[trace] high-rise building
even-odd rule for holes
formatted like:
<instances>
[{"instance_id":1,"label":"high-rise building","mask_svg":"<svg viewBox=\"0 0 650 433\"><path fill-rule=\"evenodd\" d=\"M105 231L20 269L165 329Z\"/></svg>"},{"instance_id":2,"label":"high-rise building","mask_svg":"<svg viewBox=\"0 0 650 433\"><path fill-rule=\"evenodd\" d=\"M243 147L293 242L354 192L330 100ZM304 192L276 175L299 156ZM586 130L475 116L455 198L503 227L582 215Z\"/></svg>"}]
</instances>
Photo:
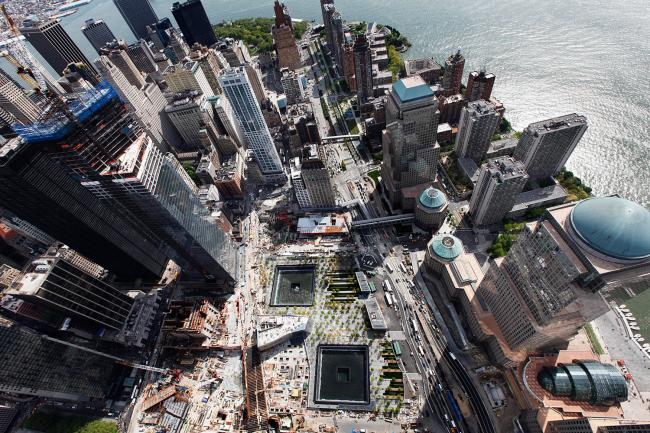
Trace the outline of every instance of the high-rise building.
<instances>
[{"instance_id":1,"label":"high-rise building","mask_svg":"<svg viewBox=\"0 0 650 433\"><path fill-rule=\"evenodd\" d=\"M339 67L342 63L342 57L341 55L344 42L344 29L342 16L336 8L333 0L321 0L321 8L327 43L331 58L335 67Z\"/></svg>"},{"instance_id":2,"label":"high-rise building","mask_svg":"<svg viewBox=\"0 0 650 433\"><path fill-rule=\"evenodd\" d=\"M154 232L159 234L171 249L172 258L188 271L198 272L205 277L225 282L227 287L236 279L236 250L229 236L218 228L210 212L201 202L197 194L198 188L175 157L170 154L164 155L145 134L141 133L136 141L116 157L118 162L104 168L98 175L82 183L98 197L110 204L127 208L143 223Z\"/></svg>"},{"instance_id":3,"label":"high-rise building","mask_svg":"<svg viewBox=\"0 0 650 433\"><path fill-rule=\"evenodd\" d=\"M331 208L336 206L336 200L334 192L334 188L327 168L323 162L324 155L319 152L315 144L304 149L303 157L301 163L301 169L302 179L310 200L311 206L317 208Z\"/></svg>"},{"instance_id":4,"label":"high-rise building","mask_svg":"<svg viewBox=\"0 0 650 433\"><path fill-rule=\"evenodd\" d=\"M386 129L383 136L383 148L382 179L392 206L404 206L402 190L406 188L421 185L423 189L435 180L440 147L436 140L438 119L437 101L432 90L418 75L400 80L393 84L386 106Z\"/></svg>"},{"instance_id":5,"label":"high-rise building","mask_svg":"<svg viewBox=\"0 0 650 433\"><path fill-rule=\"evenodd\" d=\"M214 112L211 102L203 96L189 93L178 94L172 102L165 107L165 112L169 119L183 139L184 144L182 148L176 150L182 152L195 151L201 149L208 149L212 146L217 146L216 140L219 134L217 127L214 120Z\"/></svg>"},{"instance_id":6,"label":"high-rise building","mask_svg":"<svg viewBox=\"0 0 650 433\"><path fill-rule=\"evenodd\" d=\"M16 139L5 144L0 150L0 203L21 218L35 225L47 233L124 278L139 278L156 279L166 267L167 258L160 241L141 228L122 217L94 196L69 175L50 157L38 148L39 139L56 138L66 124L61 120L61 125L53 123L40 129L33 128L34 134L27 135L26 139ZM54 136L45 136L46 131L54 131ZM36 146L28 141L35 140Z\"/></svg>"},{"instance_id":7,"label":"high-rise building","mask_svg":"<svg viewBox=\"0 0 650 433\"><path fill-rule=\"evenodd\" d=\"M565 164L572 153L588 127L586 118L575 113L534 123L525 128L514 152L514 157L523 162L526 170L532 180L543 179L550 177L558 173Z\"/></svg>"},{"instance_id":8,"label":"high-rise building","mask_svg":"<svg viewBox=\"0 0 650 433\"><path fill-rule=\"evenodd\" d=\"M222 95L211 99L212 104L216 115L215 120L220 131L232 139L238 149L243 149L246 144L246 139L240 122L236 116L227 98ZM223 152L221 153L227 156L235 152Z\"/></svg>"},{"instance_id":9,"label":"high-rise building","mask_svg":"<svg viewBox=\"0 0 650 433\"><path fill-rule=\"evenodd\" d=\"M96 51L101 55L101 50L104 46L112 41L117 39L105 22L101 19L97 20L91 18L85 21L84 25L81 28L82 32Z\"/></svg>"},{"instance_id":10,"label":"high-rise building","mask_svg":"<svg viewBox=\"0 0 650 433\"><path fill-rule=\"evenodd\" d=\"M506 256L493 262L478 288L477 294L484 300L495 318L501 333L505 352L522 351L527 354L561 348L588 322L610 310L597 291L611 284L647 283L650 278L650 211L629 200L613 196L585 200L549 208L539 221L527 224Z\"/></svg>"},{"instance_id":11,"label":"high-rise building","mask_svg":"<svg viewBox=\"0 0 650 433\"><path fill-rule=\"evenodd\" d=\"M57 315L71 318L73 322L80 322L82 327L97 330L104 328L120 331L125 325L133 305L133 299L129 297L97 275L93 267L86 264L95 265L70 249L53 247L48 252L32 262L25 270L24 275L18 279L9 287L7 294L25 300Z\"/></svg>"},{"instance_id":12,"label":"high-rise building","mask_svg":"<svg viewBox=\"0 0 650 433\"><path fill-rule=\"evenodd\" d=\"M287 99L287 104L292 105L301 102L305 99L305 90L303 81L304 79L304 75L300 75L295 72L288 69L288 68L281 69L281 78L280 78L283 89Z\"/></svg>"},{"instance_id":13,"label":"high-rise building","mask_svg":"<svg viewBox=\"0 0 650 433\"><path fill-rule=\"evenodd\" d=\"M206 97L214 96L212 88L203 70L198 62L194 61L186 61L181 64L173 65L169 66L163 73L163 77L167 85L170 92L175 93L190 92L192 91L201 93Z\"/></svg>"},{"instance_id":14,"label":"high-rise building","mask_svg":"<svg viewBox=\"0 0 650 433\"><path fill-rule=\"evenodd\" d=\"M199 0L186 0L184 3L174 2L172 6L172 13L187 43L191 46L195 43L199 43L207 47L210 47L217 42L213 29L201 1Z\"/></svg>"},{"instance_id":15,"label":"high-rise building","mask_svg":"<svg viewBox=\"0 0 650 433\"><path fill-rule=\"evenodd\" d=\"M137 87L133 85L116 65L106 56L100 56L95 62L96 67L103 79L109 82L113 88L130 107L144 128L161 148L166 149L168 144L175 148L179 144L172 139L175 138L164 125L168 121L164 113L167 102L159 87L153 82L144 82L142 87Z\"/></svg>"},{"instance_id":16,"label":"high-rise building","mask_svg":"<svg viewBox=\"0 0 650 433\"><path fill-rule=\"evenodd\" d=\"M57 19L33 20L29 18L23 21L20 31L31 44L57 73L62 74L65 68L71 63L81 63L85 66L88 77L84 77L93 84L97 84L98 80L98 76L91 63L85 56L63 28Z\"/></svg>"},{"instance_id":17,"label":"high-rise building","mask_svg":"<svg viewBox=\"0 0 650 433\"><path fill-rule=\"evenodd\" d=\"M490 102L483 100L478 100L470 103L462 109L458 129L456 141L456 153L459 158L471 158L476 164L480 164L485 157L490 145L491 139L500 121L500 117Z\"/></svg>"},{"instance_id":18,"label":"high-rise building","mask_svg":"<svg viewBox=\"0 0 650 433\"><path fill-rule=\"evenodd\" d=\"M210 86L213 95L218 95L222 92L218 82L218 76L221 70L222 69L218 59L217 53L214 49L195 44L192 48L193 50L190 54L190 60L196 62L202 70Z\"/></svg>"},{"instance_id":19,"label":"high-rise building","mask_svg":"<svg viewBox=\"0 0 650 433\"><path fill-rule=\"evenodd\" d=\"M479 176L470 201L469 212L472 216L475 224L480 226L500 223L515 204L517 197L528 181L528 177L521 163L511 157L501 157L489 160L481 166Z\"/></svg>"},{"instance_id":20,"label":"high-rise building","mask_svg":"<svg viewBox=\"0 0 650 433\"><path fill-rule=\"evenodd\" d=\"M547 421L544 432L551 433L650 433L650 421L646 420L621 419L617 418L608 418L570 417L566 417L568 418L551 420ZM608 382L607 378L602 378L604 383Z\"/></svg>"},{"instance_id":21,"label":"high-rise building","mask_svg":"<svg viewBox=\"0 0 650 433\"><path fill-rule=\"evenodd\" d=\"M144 38L151 41L153 45L155 51L160 51L165 49L168 45L170 36L168 32L173 26L169 18L165 17L160 20L147 26L147 38Z\"/></svg>"},{"instance_id":22,"label":"high-rise building","mask_svg":"<svg viewBox=\"0 0 650 433\"><path fill-rule=\"evenodd\" d=\"M310 196L302 176L300 158L298 156L292 160L290 168L290 179L297 202L300 208L311 208L312 204Z\"/></svg>"},{"instance_id":23,"label":"high-rise building","mask_svg":"<svg viewBox=\"0 0 650 433\"><path fill-rule=\"evenodd\" d=\"M416 225L425 230L438 230L444 222L448 213L448 202L444 193L438 189L431 186L423 191L419 196L415 208L415 221Z\"/></svg>"},{"instance_id":24,"label":"high-rise building","mask_svg":"<svg viewBox=\"0 0 650 433\"><path fill-rule=\"evenodd\" d=\"M129 45L126 48L127 53L133 63L140 72L150 74L157 72L156 64L153 53L149 45L145 40L142 39Z\"/></svg>"},{"instance_id":25,"label":"high-rise building","mask_svg":"<svg viewBox=\"0 0 650 433\"><path fill-rule=\"evenodd\" d=\"M244 71L245 71L257 102L260 104L267 98L265 90L262 81L262 76L258 62L245 62L243 65Z\"/></svg>"},{"instance_id":26,"label":"high-rise building","mask_svg":"<svg viewBox=\"0 0 650 433\"><path fill-rule=\"evenodd\" d=\"M450 56L446 59L444 67L444 72L442 80L442 86L444 90L444 96L451 96L460 93L462 79L465 61L465 59L458 49L456 54Z\"/></svg>"},{"instance_id":27,"label":"high-rise building","mask_svg":"<svg viewBox=\"0 0 650 433\"><path fill-rule=\"evenodd\" d=\"M342 47L342 71L346 81L349 91L356 94L355 64L354 49L354 44L348 40Z\"/></svg>"},{"instance_id":28,"label":"high-rise building","mask_svg":"<svg viewBox=\"0 0 650 433\"><path fill-rule=\"evenodd\" d=\"M465 93L465 98L470 102L481 99L489 102L495 80L495 74L487 73L483 70L480 71L474 71L469 73L467 87Z\"/></svg>"},{"instance_id":29,"label":"high-rise building","mask_svg":"<svg viewBox=\"0 0 650 433\"><path fill-rule=\"evenodd\" d=\"M356 40L353 47L355 68L355 80L358 100L360 104L366 103L373 95L372 52L367 37L364 35L359 35Z\"/></svg>"},{"instance_id":30,"label":"high-rise building","mask_svg":"<svg viewBox=\"0 0 650 433\"><path fill-rule=\"evenodd\" d=\"M26 95L24 90L4 74L0 74L0 118L9 125L18 122L25 124L33 123L38 117L41 111L37 105Z\"/></svg>"},{"instance_id":31,"label":"high-rise building","mask_svg":"<svg viewBox=\"0 0 650 433\"><path fill-rule=\"evenodd\" d=\"M260 108L255 97L244 67L226 69L219 78L221 86L243 130L248 146L254 153L263 175L267 177L270 182L274 182L286 180L281 161L273 139L265 122Z\"/></svg>"},{"instance_id":32,"label":"high-rise building","mask_svg":"<svg viewBox=\"0 0 650 433\"><path fill-rule=\"evenodd\" d=\"M244 165L244 160L241 153L237 152L225 160L221 161L221 165L218 170L216 170L213 180L214 185L217 189L221 198L225 200L240 199L244 198L244 187L243 183Z\"/></svg>"},{"instance_id":33,"label":"high-rise building","mask_svg":"<svg viewBox=\"0 0 650 433\"><path fill-rule=\"evenodd\" d=\"M146 27L156 23L159 21L157 16L150 3L149 0L113 0L114 3L118 10L137 39L146 39L148 35Z\"/></svg>"},{"instance_id":34,"label":"high-rise building","mask_svg":"<svg viewBox=\"0 0 650 433\"><path fill-rule=\"evenodd\" d=\"M3 361L3 367L0 371L0 391L16 395L41 397L56 401L79 402L92 406L99 404L105 406L105 399L111 386L111 374L116 365L113 360L89 353L74 347L49 340L42 335L26 328L22 328L8 320L0 319L0 357Z\"/></svg>"},{"instance_id":35,"label":"high-rise building","mask_svg":"<svg viewBox=\"0 0 650 433\"><path fill-rule=\"evenodd\" d=\"M301 63L301 58L295 38L293 25L286 6L278 0L276 0L274 5L275 21L272 31L278 62L280 68L288 68L294 70L300 67Z\"/></svg>"},{"instance_id":36,"label":"high-rise building","mask_svg":"<svg viewBox=\"0 0 650 433\"><path fill-rule=\"evenodd\" d=\"M126 42L122 41L118 41L114 40L104 45L99 51L100 55L106 57L114 66L118 68L131 85L139 89L144 85L145 81L144 77L128 55Z\"/></svg>"},{"instance_id":37,"label":"high-rise building","mask_svg":"<svg viewBox=\"0 0 650 433\"><path fill-rule=\"evenodd\" d=\"M183 38L179 31L173 28L168 30L169 34L169 39L167 47L164 49L164 53L168 56L172 64L176 64L182 62L185 58L190 52L190 48L186 41Z\"/></svg>"},{"instance_id":38,"label":"high-rise building","mask_svg":"<svg viewBox=\"0 0 650 433\"><path fill-rule=\"evenodd\" d=\"M436 62L433 58L422 58L418 59L405 60L405 71L407 76L418 75L426 82L431 85L437 83L443 75L443 69L441 65Z\"/></svg>"}]
</instances>

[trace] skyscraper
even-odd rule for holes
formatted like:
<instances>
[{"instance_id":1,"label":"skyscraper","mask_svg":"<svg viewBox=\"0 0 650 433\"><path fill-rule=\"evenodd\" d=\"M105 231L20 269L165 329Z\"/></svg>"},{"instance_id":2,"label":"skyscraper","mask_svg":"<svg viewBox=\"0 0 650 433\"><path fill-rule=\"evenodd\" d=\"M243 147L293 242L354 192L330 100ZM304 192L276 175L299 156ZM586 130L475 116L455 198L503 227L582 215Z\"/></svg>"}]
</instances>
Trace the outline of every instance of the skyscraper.
<instances>
[{"instance_id":1,"label":"skyscraper","mask_svg":"<svg viewBox=\"0 0 650 433\"><path fill-rule=\"evenodd\" d=\"M82 183L99 198L113 206L126 208L139 220L162 238L170 248L173 259L182 265L185 270L224 282L228 285L236 279L236 250L227 234L218 227L210 212L201 202L197 194L198 188L173 155L164 155L142 131L136 140L116 156L117 162L103 169Z\"/></svg>"},{"instance_id":2,"label":"skyscraper","mask_svg":"<svg viewBox=\"0 0 650 433\"><path fill-rule=\"evenodd\" d=\"M182 149L176 149L179 151L192 151L210 149L204 144L206 139L213 145L216 145L215 141L218 134L217 127L214 121L214 113L211 102L201 95L195 96L188 94L179 94L174 101L165 107L165 112L183 139L184 145Z\"/></svg>"},{"instance_id":3,"label":"skyscraper","mask_svg":"<svg viewBox=\"0 0 650 433\"><path fill-rule=\"evenodd\" d=\"M27 97L24 90L20 87L3 73L0 76L0 118L9 124L19 122L25 124L34 122L38 117L41 111L37 105L32 100Z\"/></svg>"},{"instance_id":4,"label":"skyscraper","mask_svg":"<svg viewBox=\"0 0 650 433\"><path fill-rule=\"evenodd\" d=\"M38 148L38 141L34 144L19 138L0 147L0 204L22 218L125 279L143 278L156 279L163 271L168 260L159 239L149 235L148 230L133 224L95 197L75 179L64 171L59 164ZM60 132L55 123L50 129L32 130L37 134L27 136L27 140L36 139L49 130Z\"/></svg>"},{"instance_id":5,"label":"skyscraper","mask_svg":"<svg viewBox=\"0 0 650 433\"><path fill-rule=\"evenodd\" d=\"M82 32L97 52L101 54L100 50L108 43L116 39L116 38L106 23L102 20L96 20L91 18L85 21L84 26L81 27Z\"/></svg>"},{"instance_id":6,"label":"skyscraper","mask_svg":"<svg viewBox=\"0 0 650 433\"><path fill-rule=\"evenodd\" d=\"M383 136L383 148L382 179L391 205L405 207L405 203L402 189L422 185L422 190L435 179L440 147L436 140L438 119L437 101L432 90L418 75L400 80L393 84L386 106L386 129Z\"/></svg>"},{"instance_id":7,"label":"skyscraper","mask_svg":"<svg viewBox=\"0 0 650 433\"><path fill-rule=\"evenodd\" d=\"M515 204L518 194L522 191L528 179L522 164L511 157L501 157L489 160L481 166L479 177L470 201L469 213L473 218L475 224L480 226L500 223Z\"/></svg>"},{"instance_id":8,"label":"skyscraper","mask_svg":"<svg viewBox=\"0 0 650 433\"><path fill-rule=\"evenodd\" d=\"M445 60L444 71L442 82L442 86L444 90L444 96L451 96L460 93L460 90L464 67L465 60L459 49L456 54L450 56Z\"/></svg>"},{"instance_id":9,"label":"skyscraper","mask_svg":"<svg viewBox=\"0 0 650 433\"><path fill-rule=\"evenodd\" d=\"M20 31L25 37L58 74L62 74L65 68L71 63L81 63L85 66L88 77L84 77L93 84L98 84L98 76L91 63L85 56L63 28L57 19L48 19L40 21L30 19L26 19L22 24Z\"/></svg>"},{"instance_id":10,"label":"skyscraper","mask_svg":"<svg viewBox=\"0 0 650 433\"><path fill-rule=\"evenodd\" d=\"M125 41L117 41L115 40L108 43L99 50L100 55L104 56L110 60L114 66L118 68L131 85L139 89L144 85L145 81L143 76L140 72L127 53L127 47Z\"/></svg>"},{"instance_id":11,"label":"skyscraper","mask_svg":"<svg viewBox=\"0 0 650 433\"><path fill-rule=\"evenodd\" d=\"M167 143L167 140L172 140L172 135L165 129L164 124L166 119L162 113L167 104L167 101L159 88L155 83L149 82L143 82L143 86L138 87L132 84L117 66L106 56L101 56L94 62L103 79L109 82L115 91L119 94L120 98L128 104L144 128L151 136L161 148L166 149L168 144L174 146L175 142Z\"/></svg>"},{"instance_id":12,"label":"skyscraper","mask_svg":"<svg viewBox=\"0 0 650 433\"><path fill-rule=\"evenodd\" d=\"M359 35L356 40L353 47L355 68L355 76L358 100L360 104L366 103L373 95L372 55L372 51L366 35Z\"/></svg>"},{"instance_id":13,"label":"skyscraper","mask_svg":"<svg viewBox=\"0 0 650 433\"><path fill-rule=\"evenodd\" d=\"M115 162L115 156L137 138L140 127L111 87L102 83L91 91L76 94L65 101L53 101L48 119L36 124L14 128L21 138L2 147L2 158L0 202L5 207L95 262L125 278L156 278L165 267L168 255L167 250L160 237L143 224L127 209L106 205L80 185L79 179L86 179L93 173ZM62 112L61 102L68 106L68 113Z\"/></svg>"},{"instance_id":14,"label":"skyscraper","mask_svg":"<svg viewBox=\"0 0 650 433\"><path fill-rule=\"evenodd\" d=\"M479 100L471 102L461 110L461 113L456 141L456 153L459 158L471 158L476 164L480 164L485 157L490 145L491 138L498 125L500 118L494 107L491 103L484 100Z\"/></svg>"},{"instance_id":15,"label":"skyscraper","mask_svg":"<svg viewBox=\"0 0 650 433\"><path fill-rule=\"evenodd\" d=\"M158 22L158 18L149 1L150 0L113 0L114 3L118 10L137 39L147 39L147 26Z\"/></svg>"},{"instance_id":16,"label":"skyscraper","mask_svg":"<svg viewBox=\"0 0 650 433\"><path fill-rule=\"evenodd\" d=\"M327 43L331 57L336 67L342 66L342 59L341 55L344 41L344 35L343 20L341 15L336 8L333 0L321 0L321 8Z\"/></svg>"},{"instance_id":17,"label":"skyscraper","mask_svg":"<svg viewBox=\"0 0 650 433\"><path fill-rule=\"evenodd\" d=\"M207 47L210 47L217 42L213 29L203 6L200 0L186 0L184 3L174 2L172 6L172 13L187 43L191 46L195 43L199 43Z\"/></svg>"},{"instance_id":18,"label":"skyscraper","mask_svg":"<svg viewBox=\"0 0 650 433\"><path fill-rule=\"evenodd\" d=\"M279 66L281 68L298 69L301 64L301 59L295 38L291 18L285 5L276 0L274 5L275 19L275 23L272 30Z\"/></svg>"},{"instance_id":19,"label":"skyscraper","mask_svg":"<svg viewBox=\"0 0 650 433\"><path fill-rule=\"evenodd\" d=\"M315 144L304 149L303 157L301 163L301 171L303 182L309 195L311 206L317 208L330 208L336 206L336 200L334 192L334 188L327 168L323 162L324 155L320 154Z\"/></svg>"},{"instance_id":20,"label":"skyscraper","mask_svg":"<svg viewBox=\"0 0 650 433\"><path fill-rule=\"evenodd\" d=\"M145 40L141 39L139 41L129 44L126 48L127 53L138 70L143 73L149 73L149 74L157 72L156 64L155 62L153 53L148 43Z\"/></svg>"},{"instance_id":21,"label":"skyscraper","mask_svg":"<svg viewBox=\"0 0 650 433\"><path fill-rule=\"evenodd\" d=\"M469 73L467 87L465 93L465 98L470 102L482 99L486 101L490 101L491 94L495 80L494 74L486 73L483 69L479 72L475 71Z\"/></svg>"},{"instance_id":22,"label":"skyscraper","mask_svg":"<svg viewBox=\"0 0 650 433\"><path fill-rule=\"evenodd\" d=\"M534 123L525 128L514 152L514 157L523 162L526 170L532 180L543 179L550 177L558 173L565 164L572 153L588 127L586 118L575 113Z\"/></svg>"},{"instance_id":23,"label":"skyscraper","mask_svg":"<svg viewBox=\"0 0 650 433\"><path fill-rule=\"evenodd\" d=\"M609 285L636 282L646 283L650 278L650 211L635 203L615 196L589 199L576 203L569 203L548 209L540 221L527 224L506 257L494 261L478 288L477 294L481 296L493 314L503 336L501 344L507 346L505 351L520 351L528 354L552 349L563 348L583 325L610 310L597 291Z\"/></svg>"},{"instance_id":24,"label":"skyscraper","mask_svg":"<svg viewBox=\"0 0 650 433\"><path fill-rule=\"evenodd\" d=\"M223 71L219 79L222 88L240 124L249 147L254 153L263 175L271 182L282 181L286 180L281 161L270 132L265 122L260 108L254 96L251 85L244 68L231 68Z\"/></svg>"},{"instance_id":25,"label":"skyscraper","mask_svg":"<svg viewBox=\"0 0 650 433\"><path fill-rule=\"evenodd\" d=\"M90 405L101 402L102 408L111 386L111 373L116 365L113 360L83 351L74 347L58 343L44 338L40 334L2 319L0 323L0 356L3 360L3 367L0 371L0 391L18 395L37 396L53 400L82 401Z\"/></svg>"},{"instance_id":26,"label":"skyscraper","mask_svg":"<svg viewBox=\"0 0 650 433\"><path fill-rule=\"evenodd\" d=\"M48 252L32 262L25 271L24 275L10 286L7 294L27 301L59 315L72 318L73 322L81 322L83 328L96 330L104 328L120 331L125 325L133 305L133 299L129 297L97 275L79 265L84 262L93 263L66 248L53 247Z\"/></svg>"}]
</instances>

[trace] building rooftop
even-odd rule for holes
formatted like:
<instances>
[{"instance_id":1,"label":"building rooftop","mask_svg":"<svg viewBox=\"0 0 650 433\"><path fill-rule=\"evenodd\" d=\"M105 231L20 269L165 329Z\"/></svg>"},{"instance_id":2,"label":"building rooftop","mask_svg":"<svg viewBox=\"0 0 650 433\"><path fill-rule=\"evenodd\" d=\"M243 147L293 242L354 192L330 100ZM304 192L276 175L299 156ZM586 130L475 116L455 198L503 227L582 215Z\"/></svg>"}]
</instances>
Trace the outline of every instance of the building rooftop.
<instances>
[{"instance_id":1,"label":"building rooftop","mask_svg":"<svg viewBox=\"0 0 650 433\"><path fill-rule=\"evenodd\" d=\"M376 298L369 298L364 301L364 305L370 321L371 327L374 330L386 330L388 329L382 312Z\"/></svg>"},{"instance_id":2,"label":"building rooftop","mask_svg":"<svg viewBox=\"0 0 650 433\"><path fill-rule=\"evenodd\" d=\"M392 88L393 92L397 95L401 102L410 102L425 98L431 97L435 96L433 92L423 79L419 76L414 76L402 79L393 84Z\"/></svg>"},{"instance_id":3,"label":"building rooftop","mask_svg":"<svg viewBox=\"0 0 650 433\"><path fill-rule=\"evenodd\" d=\"M429 243L428 246L433 256L444 261L452 261L458 257L463 251L462 242L455 236L447 234L439 234L434 236Z\"/></svg>"},{"instance_id":4,"label":"building rooftop","mask_svg":"<svg viewBox=\"0 0 650 433\"><path fill-rule=\"evenodd\" d=\"M588 199L577 204L571 212L570 219L571 227L580 240L596 251L610 257L621 260L641 260L650 258L650 211L638 204L623 198L613 196Z\"/></svg>"},{"instance_id":5,"label":"building rooftop","mask_svg":"<svg viewBox=\"0 0 650 433\"><path fill-rule=\"evenodd\" d=\"M542 134L548 132L569 128L578 125L586 125L587 121L586 117L574 113L562 116L541 121L530 124L525 130L536 134Z\"/></svg>"},{"instance_id":6,"label":"building rooftop","mask_svg":"<svg viewBox=\"0 0 650 433\"><path fill-rule=\"evenodd\" d=\"M438 209L444 206L448 202L443 192L431 186L422 192L419 198L419 203L423 206L430 209Z\"/></svg>"}]
</instances>

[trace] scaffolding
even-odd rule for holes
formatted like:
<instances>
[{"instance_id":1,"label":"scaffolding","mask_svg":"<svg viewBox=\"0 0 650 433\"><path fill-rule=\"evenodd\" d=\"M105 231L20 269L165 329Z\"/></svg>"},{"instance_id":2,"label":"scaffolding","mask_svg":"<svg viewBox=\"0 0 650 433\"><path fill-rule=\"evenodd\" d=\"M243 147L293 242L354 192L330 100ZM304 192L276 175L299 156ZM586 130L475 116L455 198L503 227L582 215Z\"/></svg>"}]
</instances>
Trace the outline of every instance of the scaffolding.
<instances>
[{"instance_id":1,"label":"scaffolding","mask_svg":"<svg viewBox=\"0 0 650 433\"><path fill-rule=\"evenodd\" d=\"M117 93L107 81L102 81L93 89L75 95L67 96L63 102L66 107L59 107L53 102L46 110L41 118L35 123L28 125L13 125L14 131L27 142L32 143L61 140L75 128L75 123L82 123L106 105L111 99L119 97Z\"/></svg>"}]
</instances>

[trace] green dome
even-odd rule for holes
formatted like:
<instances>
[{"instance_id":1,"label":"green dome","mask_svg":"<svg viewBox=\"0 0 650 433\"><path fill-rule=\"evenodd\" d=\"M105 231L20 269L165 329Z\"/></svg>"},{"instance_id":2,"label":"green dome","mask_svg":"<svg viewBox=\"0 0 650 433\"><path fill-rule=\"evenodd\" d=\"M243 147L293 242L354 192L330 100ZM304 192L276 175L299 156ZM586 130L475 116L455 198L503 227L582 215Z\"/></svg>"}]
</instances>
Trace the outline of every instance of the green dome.
<instances>
[{"instance_id":1,"label":"green dome","mask_svg":"<svg viewBox=\"0 0 650 433\"><path fill-rule=\"evenodd\" d=\"M609 257L621 260L642 260L650 257L650 211L638 204L626 199L618 197L603 197L584 200L575 206L571 213L570 218L571 227L577 236L592 249Z\"/></svg>"},{"instance_id":2,"label":"green dome","mask_svg":"<svg viewBox=\"0 0 650 433\"><path fill-rule=\"evenodd\" d=\"M433 256L446 261L452 261L460 255L463 250L462 242L459 239L452 235L446 234L439 234L434 236L429 243L429 250Z\"/></svg>"},{"instance_id":3,"label":"green dome","mask_svg":"<svg viewBox=\"0 0 650 433\"><path fill-rule=\"evenodd\" d=\"M420 204L425 207L431 209L437 209L442 207L448 202L443 192L433 187L429 187L423 191L420 196L419 199Z\"/></svg>"}]
</instances>

